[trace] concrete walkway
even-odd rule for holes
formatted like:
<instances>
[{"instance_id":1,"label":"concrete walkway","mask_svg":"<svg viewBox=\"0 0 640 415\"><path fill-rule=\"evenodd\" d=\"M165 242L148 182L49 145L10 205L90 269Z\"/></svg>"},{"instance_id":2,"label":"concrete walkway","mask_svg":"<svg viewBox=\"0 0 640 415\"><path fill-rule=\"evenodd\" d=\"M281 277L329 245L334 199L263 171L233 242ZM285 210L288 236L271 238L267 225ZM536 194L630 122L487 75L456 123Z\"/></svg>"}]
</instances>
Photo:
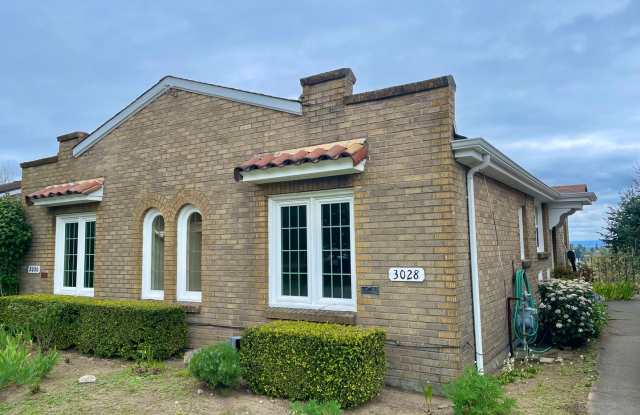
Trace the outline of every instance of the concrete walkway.
<instances>
[{"instance_id":1,"label":"concrete walkway","mask_svg":"<svg viewBox=\"0 0 640 415\"><path fill-rule=\"evenodd\" d=\"M590 413L597 415L607 415L611 414L620 415L640 415L640 297L636 296L632 301L615 301L607 303L610 319L607 327L604 331L600 347L599 364L598 369L600 376L599 380L593 388L590 405Z\"/></svg>"}]
</instances>

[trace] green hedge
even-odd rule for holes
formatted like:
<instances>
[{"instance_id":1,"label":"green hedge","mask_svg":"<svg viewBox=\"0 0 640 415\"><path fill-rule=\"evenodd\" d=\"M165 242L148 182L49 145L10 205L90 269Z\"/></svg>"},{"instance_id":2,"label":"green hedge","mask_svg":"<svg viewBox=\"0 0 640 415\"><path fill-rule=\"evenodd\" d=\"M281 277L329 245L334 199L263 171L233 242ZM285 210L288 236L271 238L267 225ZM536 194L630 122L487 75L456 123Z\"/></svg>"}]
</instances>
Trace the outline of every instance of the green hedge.
<instances>
[{"instance_id":1,"label":"green hedge","mask_svg":"<svg viewBox=\"0 0 640 415\"><path fill-rule=\"evenodd\" d=\"M297 400L337 401L345 408L361 405L373 398L382 390L386 366L384 350L385 334L382 330L340 325L290 321L278 321L246 330L241 341L240 354L243 377L254 392L274 397L279 397Z\"/></svg>"},{"instance_id":2,"label":"green hedge","mask_svg":"<svg viewBox=\"0 0 640 415\"><path fill-rule=\"evenodd\" d=\"M0 298L0 323L12 329L27 330L39 341L45 345L65 349L75 346L80 352L105 357L120 357L128 359L146 358L162 360L172 356L184 348L187 342L187 328L185 311L179 306L159 302L139 301L102 300L83 297L35 294Z\"/></svg>"}]
</instances>

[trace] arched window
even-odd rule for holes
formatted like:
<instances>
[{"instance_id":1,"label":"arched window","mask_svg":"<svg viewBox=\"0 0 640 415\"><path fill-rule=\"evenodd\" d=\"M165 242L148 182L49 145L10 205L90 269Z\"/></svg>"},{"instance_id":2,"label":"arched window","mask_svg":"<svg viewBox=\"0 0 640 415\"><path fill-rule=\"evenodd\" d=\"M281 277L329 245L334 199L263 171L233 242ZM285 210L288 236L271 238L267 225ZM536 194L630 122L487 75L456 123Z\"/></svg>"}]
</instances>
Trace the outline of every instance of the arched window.
<instances>
[{"instance_id":1,"label":"arched window","mask_svg":"<svg viewBox=\"0 0 640 415\"><path fill-rule=\"evenodd\" d=\"M142 287L142 299L155 299L160 300L164 299L164 249L165 227L164 219L158 209L150 209L145 216L143 224L143 257L142 272L143 276Z\"/></svg>"},{"instance_id":2,"label":"arched window","mask_svg":"<svg viewBox=\"0 0 640 415\"><path fill-rule=\"evenodd\" d=\"M200 302L202 297L201 288L202 228L202 217L199 211L191 205L187 205L180 212L177 222L177 297L178 301L189 301Z\"/></svg>"}]
</instances>

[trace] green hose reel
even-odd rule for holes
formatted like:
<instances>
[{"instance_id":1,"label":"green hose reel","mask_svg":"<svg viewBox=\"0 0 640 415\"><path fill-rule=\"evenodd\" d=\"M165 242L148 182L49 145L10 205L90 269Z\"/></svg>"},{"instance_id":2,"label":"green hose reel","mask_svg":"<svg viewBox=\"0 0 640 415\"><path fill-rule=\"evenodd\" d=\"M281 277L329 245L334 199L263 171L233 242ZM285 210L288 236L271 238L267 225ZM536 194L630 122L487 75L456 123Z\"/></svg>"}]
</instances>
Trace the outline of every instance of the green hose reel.
<instances>
[{"instance_id":1,"label":"green hose reel","mask_svg":"<svg viewBox=\"0 0 640 415\"><path fill-rule=\"evenodd\" d=\"M531 345L535 342L538 336L539 323L538 316L538 309L535 297L531 291L530 286L524 269L518 269L515 274L514 283L514 297L515 301L512 314L512 319L511 323L513 328L515 337L527 352L531 349Z\"/></svg>"}]
</instances>

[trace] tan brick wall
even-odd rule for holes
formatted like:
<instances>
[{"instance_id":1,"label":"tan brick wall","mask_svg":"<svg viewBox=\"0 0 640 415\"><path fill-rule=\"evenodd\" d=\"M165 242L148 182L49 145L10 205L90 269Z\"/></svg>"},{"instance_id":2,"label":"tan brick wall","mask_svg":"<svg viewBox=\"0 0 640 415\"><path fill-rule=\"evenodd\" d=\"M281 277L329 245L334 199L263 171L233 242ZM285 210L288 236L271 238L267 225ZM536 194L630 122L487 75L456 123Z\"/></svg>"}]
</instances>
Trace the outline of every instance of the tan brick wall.
<instances>
[{"instance_id":1,"label":"tan brick wall","mask_svg":"<svg viewBox=\"0 0 640 415\"><path fill-rule=\"evenodd\" d=\"M165 218L165 301L174 301L176 266L175 225L177 212L185 204L192 203L203 212L203 300L199 314L189 314L193 346L223 339L249 325L266 322L267 294L267 197L274 194L346 187L355 189L356 272L358 285L379 285L380 296L358 296L357 325L385 327L388 334L389 383L413 389L428 381L437 384L450 380L460 369L461 334L467 331L458 329L458 296L466 262L458 255L465 242L457 221L460 216L460 180L450 147L454 114L453 87L446 87L375 101L346 105L342 98L351 92L351 85L342 78L304 88L304 116L298 116L211 97L175 90L164 94L120 126L78 159L69 157L73 142L62 143L59 162L23 170L23 190L25 195L46 185L105 176L104 200L97 205L56 209L28 206L28 216L34 226L34 242L26 262L39 265L50 274L48 279L23 274L23 292L52 292L55 215L61 212L96 210L97 230L95 292L99 298L140 298L141 279L141 230L143 213L155 206ZM256 153L275 151L352 138L367 138L370 152L365 174L260 186L233 182L232 168ZM419 284L391 283L387 277L388 267L401 265L424 266L428 281Z\"/></svg>"},{"instance_id":2,"label":"tan brick wall","mask_svg":"<svg viewBox=\"0 0 640 415\"><path fill-rule=\"evenodd\" d=\"M551 256L539 258L536 248L534 220L534 199L528 196L479 173L474 177L478 247L478 252L484 360L485 368L490 371L497 369L508 352L508 337L507 298L513 296L513 271L521 266L518 215L518 208L524 205L525 258L531 265L526 271L533 292L537 293L537 277L540 270L546 271L551 268ZM474 364L475 356L468 249L466 202L466 188L460 183L460 210L462 214L458 215L458 225L461 238L459 265L459 285L460 323L461 337L464 345L462 357L464 365ZM461 183L466 183L466 169L459 164L458 171ZM550 237L548 230L545 234L545 247L549 249ZM548 224L546 209L543 209L543 223Z\"/></svg>"}]
</instances>

